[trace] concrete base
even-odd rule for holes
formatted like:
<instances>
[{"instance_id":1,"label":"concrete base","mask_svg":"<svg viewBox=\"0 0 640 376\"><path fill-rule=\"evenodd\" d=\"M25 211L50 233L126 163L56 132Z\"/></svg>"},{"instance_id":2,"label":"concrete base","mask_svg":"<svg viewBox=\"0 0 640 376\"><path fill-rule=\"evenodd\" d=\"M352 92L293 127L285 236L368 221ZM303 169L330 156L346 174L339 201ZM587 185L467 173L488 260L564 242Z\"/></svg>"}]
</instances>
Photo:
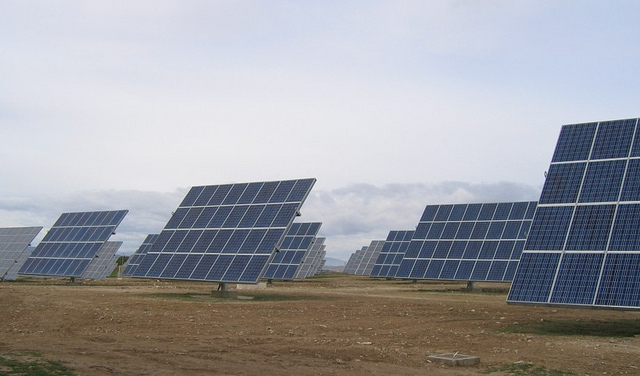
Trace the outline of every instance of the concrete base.
<instances>
[{"instance_id":1,"label":"concrete base","mask_svg":"<svg viewBox=\"0 0 640 376\"><path fill-rule=\"evenodd\" d=\"M428 358L429 360L441 362L453 366L473 366L479 364L480 358L476 356L464 355L457 353L450 353L448 354L442 354L430 356Z\"/></svg>"}]
</instances>

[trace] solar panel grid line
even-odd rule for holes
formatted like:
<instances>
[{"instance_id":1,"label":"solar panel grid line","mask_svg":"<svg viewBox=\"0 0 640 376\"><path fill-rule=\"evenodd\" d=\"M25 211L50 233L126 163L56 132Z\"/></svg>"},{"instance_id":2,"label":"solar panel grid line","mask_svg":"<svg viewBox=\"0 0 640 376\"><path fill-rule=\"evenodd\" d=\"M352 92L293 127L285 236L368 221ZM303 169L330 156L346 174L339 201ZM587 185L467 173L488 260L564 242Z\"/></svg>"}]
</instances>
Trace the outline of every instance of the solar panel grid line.
<instances>
[{"instance_id":1,"label":"solar panel grid line","mask_svg":"<svg viewBox=\"0 0 640 376\"><path fill-rule=\"evenodd\" d=\"M298 180L232 184L192 187L174 213L157 240L149 250L141 265L132 273L134 277L207 280L222 282L255 283L263 273L276 248L280 244L312 187L316 179L301 179Z\"/></svg>"},{"instance_id":2,"label":"solar panel grid line","mask_svg":"<svg viewBox=\"0 0 640 376\"><path fill-rule=\"evenodd\" d=\"M640 282L640 276L633 265L622 268L621 260L637 261L638 245L638 224L640 220L638 213L638 169L640 153L638 130L638 118L621 120L569 125L562 126L549 171L556 171L547 177L541 196L540 215L536 215L523 257L526 261L521 271L519 267L507 303L521 303L602 307L633 309L640 308L640 297L629 287ZM543 289L533 287L531 274L543 267L547 276ZM558 256L552 259L546 259L541 256L550 251ZM552 227L556 228L556 234L546 235ZM562 167L572 164L580 167L580 169ZM544 242L539 240L545 236L553 240ZM563 179L571 184L557 185ZM549 275L549 268L553 268L553 279ZM563 235L562 242L558 241L558 235ZM580 292L572 293L570 287ZM561 219L560 214L568 219Z\"/></svg>"}]
</instances>

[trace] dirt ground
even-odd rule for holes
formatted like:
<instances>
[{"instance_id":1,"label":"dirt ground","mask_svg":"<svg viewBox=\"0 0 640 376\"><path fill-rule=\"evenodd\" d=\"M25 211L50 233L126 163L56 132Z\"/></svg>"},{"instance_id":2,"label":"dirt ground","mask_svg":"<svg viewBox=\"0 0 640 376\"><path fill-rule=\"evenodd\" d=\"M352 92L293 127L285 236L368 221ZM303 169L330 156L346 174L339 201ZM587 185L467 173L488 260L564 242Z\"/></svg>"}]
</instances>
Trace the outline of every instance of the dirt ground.
<instances>
[{"instance_id":1,"label":"dirt ground","mask_svg":"<svg viewBox=\"0 0 640 376\"><path fill-rule=\"evenodd\" d=\"M640 336L619 337L605 331L597 335L533 333L526 330L548 322L572 323L597 321L634 327L639 317L637 312L575 309L509 305L505 303L507 286L486 284L484 292L464 292L462 284L381 280L354 276L328 275L297 282L277 282L262 290L237 290L238 298L222 298L211 294L218 284L177 281L162 281L113 278L102 282L80 282L72 286L65 280L28 280L0 283L0 355L36 353L47 359L58 361L78 375L436 375L514 374L640 375ZM454 352L481 357L481 364L471 367L453 367L430 361L427 356ZM540 372L522 371L530 363Z\"/></svg>"}]
</instances>

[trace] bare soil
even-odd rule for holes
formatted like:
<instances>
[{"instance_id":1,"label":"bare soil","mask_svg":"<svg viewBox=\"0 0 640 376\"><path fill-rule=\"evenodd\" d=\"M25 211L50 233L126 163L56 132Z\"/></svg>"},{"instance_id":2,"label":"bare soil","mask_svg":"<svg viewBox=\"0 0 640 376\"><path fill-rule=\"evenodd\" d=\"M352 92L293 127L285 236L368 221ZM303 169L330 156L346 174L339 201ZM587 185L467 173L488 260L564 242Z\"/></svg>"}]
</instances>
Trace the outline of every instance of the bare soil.
<instances>
[{"instance_id":1,"label":"bare soil","mask_svg":"<svg viewBox=\"0 0 640 376\"><path fill-rule=\"evenodd\" d=\"M507 285L477 284L484 292L464 292L465 284L379 280L363 277L328 275L297 282L278 282L262 290L236 290L237 298L223 298L212 293L218 284L177 281L122 279L71 284L64 280L27 280L0 283L0 354L39 354L46 359L60 362L78 375L457 375L565 374L588 375L640 375L640 338L631 333L624 337L604 327L598 334L529 332L547 322L562 324L599 322L633 330L638 321L638 312L506 305ZM470 367L452 367L428 360L429 355L454 352L481 357L481 364ZM536 366L539 373L523 372L529 362Z\"/></svg>"}]
</instances>

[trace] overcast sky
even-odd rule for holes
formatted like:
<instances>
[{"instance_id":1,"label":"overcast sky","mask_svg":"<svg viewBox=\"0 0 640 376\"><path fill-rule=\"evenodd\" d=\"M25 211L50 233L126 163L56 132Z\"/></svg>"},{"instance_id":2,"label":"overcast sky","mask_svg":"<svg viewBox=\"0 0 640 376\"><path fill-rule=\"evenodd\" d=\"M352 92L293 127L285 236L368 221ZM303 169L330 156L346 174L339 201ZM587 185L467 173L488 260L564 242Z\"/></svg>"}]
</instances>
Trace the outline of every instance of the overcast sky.
<instances>
[{"instance_id":1,"label":"overcast sky","mask_svg":"<svg viewBox=\"0 0 640 376\"><path fill-rule=\"evenodd\" d=\"M130 209L114 240L125 240L124 252L134 252L147 234L160 232L190 186L314 177L319 179L302 211L301 221L322 221L328 256L343 259L372 240L385 238L389 230L414 229L426 204L465 202L537 200L562 124L640 116L640 21L640 2L632 1L279 1L55 1L0 0L0 227L41 225L48 229L62 212L114 209Z\"/></svg>"}]
</instances>

